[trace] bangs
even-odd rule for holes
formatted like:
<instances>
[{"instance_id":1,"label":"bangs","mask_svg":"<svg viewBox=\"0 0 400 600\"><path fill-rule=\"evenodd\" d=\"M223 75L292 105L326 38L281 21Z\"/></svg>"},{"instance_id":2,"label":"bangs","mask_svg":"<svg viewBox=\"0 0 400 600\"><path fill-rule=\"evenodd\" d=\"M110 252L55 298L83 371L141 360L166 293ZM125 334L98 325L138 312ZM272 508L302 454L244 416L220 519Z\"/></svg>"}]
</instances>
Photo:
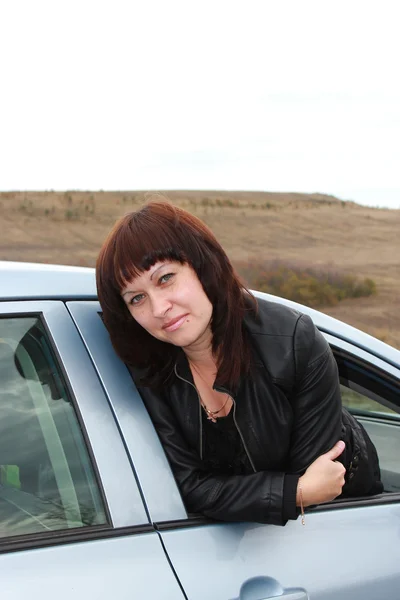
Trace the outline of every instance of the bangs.
<instances>
[{"instance_id":1,"label":"bangs","mask_svg":"<svg viewBox=\"0 0 400 600\"><path fill-rule=\"evenodd\" d=\"M175 227L171 227L171 223L153 214L142 214L129 215L123 219L115 233L114 241L113 266L114 284L119 292L135 277L146 271L159 261L173 260L183 264L187 262L187 257L180 242L179 227L177 222Z\"/></svg>"}]
</instances>

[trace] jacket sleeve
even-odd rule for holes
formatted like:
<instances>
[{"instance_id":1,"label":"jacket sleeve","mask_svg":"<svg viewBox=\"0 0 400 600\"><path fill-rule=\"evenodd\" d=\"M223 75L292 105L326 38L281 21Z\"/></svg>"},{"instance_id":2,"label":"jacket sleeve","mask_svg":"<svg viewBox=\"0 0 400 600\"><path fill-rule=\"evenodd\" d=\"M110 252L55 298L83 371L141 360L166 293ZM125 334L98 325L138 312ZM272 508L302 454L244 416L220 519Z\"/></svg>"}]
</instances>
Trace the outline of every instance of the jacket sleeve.
<instances>
[{"instance_id":1,"label":"jacket sleeve","mask_svg":"<svg viewBox=\"0 0 400 600\"><path fill-rule=\"evenodd\" d=\"M215 519L226 521L249 521L279 525L284 525L286 521L283 511L283 493L285 473L263 471L248 475L226 476L213 474L203 468L200 458L186 443L165 395L153 391L148 388L138 388L154 424L181 492L188 512L198 512Z\"/></svg>"},{"instance_id":2,"label":"jacket sleeve","mask_svg":"<svg viewBox=\"0 0 400 600\"><path fill-rule=\"evenodd\" d=\"M326 452L341 438L342 424L341 396L337 366L329 345L307 315L301 315L297 322L295 333L293 338L296 373L296 382L291 400L294 414L294 421L292 431L289 471L293 473L303 473L306 469L317 457Z\"/></svg>"}]
</instances>

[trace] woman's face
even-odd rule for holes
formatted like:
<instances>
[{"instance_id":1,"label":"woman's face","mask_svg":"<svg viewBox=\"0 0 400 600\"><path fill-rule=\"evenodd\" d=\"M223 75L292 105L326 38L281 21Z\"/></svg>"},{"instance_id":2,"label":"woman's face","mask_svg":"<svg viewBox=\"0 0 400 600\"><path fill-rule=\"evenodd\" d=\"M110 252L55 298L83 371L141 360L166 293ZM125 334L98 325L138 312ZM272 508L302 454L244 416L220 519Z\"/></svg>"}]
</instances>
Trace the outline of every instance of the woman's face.
<instances>
[{"instance_id":1,"label":"woman's face","mask_svg":"<svg viewBox=\"0 0 400 600\"><path fill-rule=\"evenodd\" d=\"M189 348L211 343L211 328L212 306L194 270L187 264L183 264L173 261L162 261L155 264L147 271L132 279L120 293L134 319L155 338L183 348Z\"/></svg>"}]
</instances>

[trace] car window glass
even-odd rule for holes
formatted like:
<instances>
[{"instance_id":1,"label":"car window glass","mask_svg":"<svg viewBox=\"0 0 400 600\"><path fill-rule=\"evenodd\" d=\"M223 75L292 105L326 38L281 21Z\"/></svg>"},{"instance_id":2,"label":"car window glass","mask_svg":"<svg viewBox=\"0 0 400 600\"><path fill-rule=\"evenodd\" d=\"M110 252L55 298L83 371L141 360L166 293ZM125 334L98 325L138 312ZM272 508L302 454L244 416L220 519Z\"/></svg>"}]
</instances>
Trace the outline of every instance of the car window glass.
<instances>
[{"instance_id":1,"label":"car window glass","mask_svg":"<svg viewBox=\"0 0 400 600\"><path fill-rule=\"evenodd\" d=\"M104 524L107 520L100 493L76 413L63 381L61 371L54 358L47 334L37 317L0 318L0 538L5 537Z\"/></svg>"},{"instance_id":2,"label":"car window glass","mask_svg":"<svg viewBox=\"0 0 400 600\"><path fill-rule=\"evenodd\" d=\"M345 406L353 412L365 412L375 414L381 414L397 415L396 411L373 399L367 396L349 388L341 385L342 401L343 405Z\"/></svg>"}]
</instances>

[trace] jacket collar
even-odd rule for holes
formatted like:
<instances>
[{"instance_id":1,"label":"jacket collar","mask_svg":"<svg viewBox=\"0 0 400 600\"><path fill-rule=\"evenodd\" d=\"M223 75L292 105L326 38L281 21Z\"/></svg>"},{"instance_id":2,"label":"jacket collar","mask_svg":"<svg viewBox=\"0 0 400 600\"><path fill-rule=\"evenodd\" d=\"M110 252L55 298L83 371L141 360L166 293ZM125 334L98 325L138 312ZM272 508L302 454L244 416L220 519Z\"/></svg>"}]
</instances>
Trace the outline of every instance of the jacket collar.
<instances>
[{"instance_id":1,"label":"jacket collar","mask_svg":"<svg viewBox=\"0 0 400 600\"><path fill-rule=\"evenodd\" d=\"M195 386L193 376L186 355L182 349L180 349L174 367L174 372L177 377ZM227 394L235 398L237 391L240 387L242 380L242 376L236 389L229 388L218 383L218 380L216 379L213 385L213 389L219 392Z\"/></svg>"}]
</instances>

